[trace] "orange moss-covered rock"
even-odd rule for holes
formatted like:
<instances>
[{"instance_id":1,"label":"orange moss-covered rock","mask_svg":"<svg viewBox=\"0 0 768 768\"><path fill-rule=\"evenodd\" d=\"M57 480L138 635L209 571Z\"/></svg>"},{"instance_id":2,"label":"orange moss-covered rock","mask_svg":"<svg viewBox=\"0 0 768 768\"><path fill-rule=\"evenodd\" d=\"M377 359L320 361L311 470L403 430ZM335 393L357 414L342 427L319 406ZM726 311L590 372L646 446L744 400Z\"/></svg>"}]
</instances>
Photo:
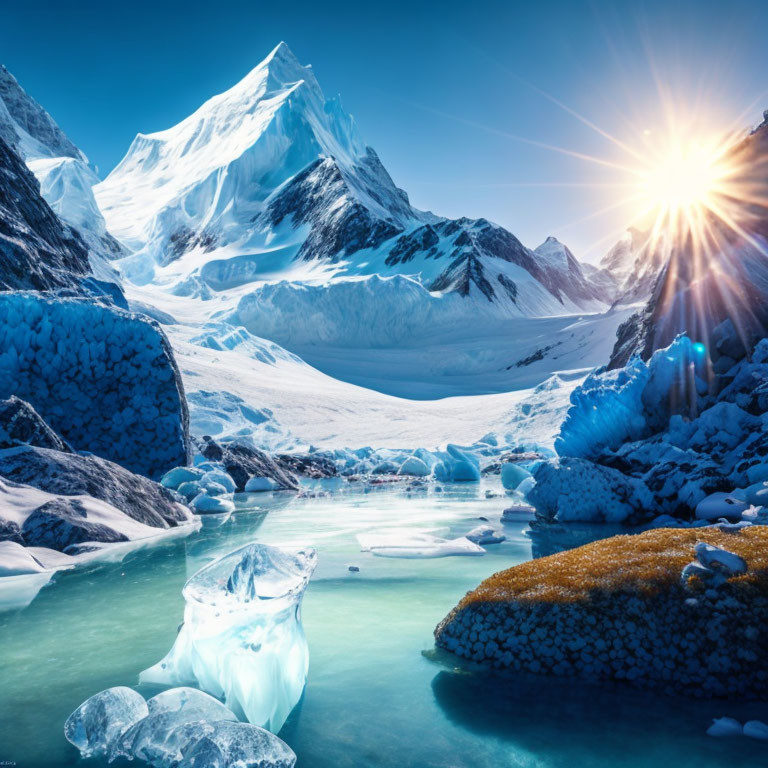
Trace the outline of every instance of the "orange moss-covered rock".
<instances>
[{"instance_id":1,"label":"orange moss-covered rock","mask_svg":"<svg viewBox=\"0 0 768 768\"><path fill-rule=\"evenodd\" d=\"M724 532L715 528L659 529L638 535L623 535L597 541L569 551L534 560L495 574L466 596L435 630L436 644L458 656L495 669L588 678L626 680L638 685L698 696L734 696L762 698L768 695L768 527L754 526L738 532ZM705 542L739 555L747 564L747 573L727 579L717 587L692 578L685 587L680 579L683 568L693 560L696 543Z\"/></svg>"}]
</instances>

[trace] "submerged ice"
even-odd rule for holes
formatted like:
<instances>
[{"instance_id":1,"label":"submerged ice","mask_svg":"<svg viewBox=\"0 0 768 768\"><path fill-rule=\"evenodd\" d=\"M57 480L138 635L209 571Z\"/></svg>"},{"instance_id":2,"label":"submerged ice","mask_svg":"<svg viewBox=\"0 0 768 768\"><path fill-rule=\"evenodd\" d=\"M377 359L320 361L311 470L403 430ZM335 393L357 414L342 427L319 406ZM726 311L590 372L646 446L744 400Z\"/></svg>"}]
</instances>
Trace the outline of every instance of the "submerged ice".
<instances>
[{"instance_id":1,"label":"submerged ice","mask_svg":"<svg viewBox=\"0 0 768 768\"><path fill-rule=\"evenodd\" d=\"M316 552L312 549L289 552L264 544L249 544L204 567L188 581L183 590L186 605L183 625L171 650L162 661L142 673L140 681L173 685L196 684L213 695L224 699L228 707L251 722L276 733L301 697L308 670L308 648L300 618L301 600L316 564Z\"/></svg>"}]
</instances>

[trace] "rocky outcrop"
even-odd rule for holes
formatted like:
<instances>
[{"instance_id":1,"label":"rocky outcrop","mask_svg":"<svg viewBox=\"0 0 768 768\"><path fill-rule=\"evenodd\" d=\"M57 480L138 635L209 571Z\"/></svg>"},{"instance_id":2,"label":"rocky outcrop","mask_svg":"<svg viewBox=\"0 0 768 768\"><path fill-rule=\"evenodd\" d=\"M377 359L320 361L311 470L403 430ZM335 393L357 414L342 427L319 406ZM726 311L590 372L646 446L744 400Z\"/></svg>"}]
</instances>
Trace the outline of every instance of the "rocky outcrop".
<instances>
[{"instance_id":1,"label":"rocky outcrop","mask_svg":"<svg viewBox=\"0 0 768 768\"><path fill-rule=\"evenodd\" d=\"M19 445L30 445L65 452L71 452L71 448L54 432L30 404L12 395L8 400L0 400L0 449L10 448Z\"/></svg>"},{"instance_id":2,"label":"rocky outcrop","mask_svg":"<svg viewBox=\"0 0 768 768\"><path fill-rule=\"evenodd\" d=\"M51 297L33 293L0 293L0 398L15 395L28 401L57 434L77 450L85 450L119 463L135 472L157 478L170 468L189 462L188 414L181 379L169 343L159 326L150 319L85 299Z\"/></svg>"},{"instance_id":3,"label":"rocky outcrop","mask_svg":"<svg viewBox=\"0 0 768 768\"><path fill-rule=\"evenodd\" d=\"M332 455L319 452L311 453L278 454L273 457L276 464L286 472L305 477L316 479L331 477L338 475L337 467Z\"/></svg>"},{"instance_id":4,"label":"rocky outcrop","mask_svg":"<svg viewBox=\"0 0 768 768\"><path fill-rule=\"evenodd\" d=\"M87 519L87 510L79 499L58 498L41 505L27 517L21 529L21 534L24 544L29 547L42 547L62 551L73 545L89 542L112 543L127 541L128 537L103 524L92 522Z\"/></svg>"},{"instance_id":5,"label":"rocky outcrop","mask_svg":"<svg viewBox=\"0 0 768 768\"><path fill-rule=\"evenodd\" d=\"M63 496L88 496L108 503L132 519L151 527L168 528L187 522L191 514L188 509L178 502L174 494L153 481L129 471L119 465L96 456L85 456L30 446L24 446L0 451L0 475L15 483L30 486L51 494Z\"/></svg>"},{"instance_id":6,"label":"rocky outcrop","mask_svg":"<svg viewBox=\"0 0 768 768\"><path fill-rule=\"evenodd\" d=\"M436 644L462 658L492 669L601 680L620 680L672 694L713 697L763 698L768 675L768 625L768 527L753 527L739 533L726 533L713 529L688 530L662 529L635 536L617 536L516 566L491 577L466 596L435 630ZM746 574L727 568L717 582L682 573L693 557L719 549L721 561L746 563Z\"/></svg>"},{"instance_id":7,"label":"rocky outcrop","mask_svg":"<svg viewBox=\"0 0 768 768\"><path fill-rule=\"evenodd\" d=\"M81 279L91 273L87 250L80 238L64 226L40 194L40 187L35 177L11 147L0 136L0 290L78 288Z\"/></svg>"},{"instance_id":8,"label":"rocky outcrop","mask_svg":"<svg viewBox=\"0 0 768 768\"><path fill-rule=\"evenodd\" d=\"M221 445L208 436L204 436L201 451L204 457L213 462L220 462L234 482L238 492L244 491L249 480L254 477L272 480L279 489L298 490L300 486L297 478L290 472L285 470L267 454L260 450L246 445L235 443Z\"/></svg>"}]
</instances>

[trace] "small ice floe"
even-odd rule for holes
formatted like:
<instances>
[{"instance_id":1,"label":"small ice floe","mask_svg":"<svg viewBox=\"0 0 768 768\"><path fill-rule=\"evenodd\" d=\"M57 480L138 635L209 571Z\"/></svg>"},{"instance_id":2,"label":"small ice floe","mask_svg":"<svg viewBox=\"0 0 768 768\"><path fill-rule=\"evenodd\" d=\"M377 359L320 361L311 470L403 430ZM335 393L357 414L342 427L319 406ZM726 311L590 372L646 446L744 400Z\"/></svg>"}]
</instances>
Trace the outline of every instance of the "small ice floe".
<instances>
[{"instance_id":1,"label":"small ice floe","mask_svg":"<svg viewBox=\"0 0 768 768\"><path fill-rule=\"evenodd\" d=\"M231 499L221 495L213 496L206 491L203 491L192 500L191 504L197 514L217 514L230 513L234 511L235 507L234 503Z\"/></svg>"},{"instance_id":2,"label":"small ice floe","mask_svg":"<svg viewBox=\"0 0 768 768\"><path fill-rule=\"evenodd\" d=\"M516 490L522 482L532 477L531 473L526 470L515 463L511 462L506 462L501 465L500 475L503 487L507 490Z\"/></svg>"},{"instance_id":3,"label":"small ice floe","mask_svg":"<svg viewBox=\"0 0 768 768\"><path fill-rule=\"evenodd\" d=\"M271 479L266 477L253 476L245 483L245 492L263 492L275 490L277 487L276 483Z\"/></svg>"},{"instance_id":4,"label":"small ice floe","mask_svg":"<svg viewBox=\"0 0 768 768\"><path fill-rule=\"evenodd\" d=\"M724 517L729 519L740 518L743 512L749 508L749 504L735 495L722 492L715 492L706 497L696 506L695 515L698 520L711 520L716 521Z\"/></svg>"},{"instance_id":5,"label":"small ice floe","mask_svg":"<svg viewBox=\"0 0 768 768\"><path fill-rule=\"evenodd\" d=\"M481 525L474 528L466 534L466 538L478 545L486 545L500 543L506 540L506 536L499 532L489 525Z\"/></svg>"},{"instance_id":6,"label":"small ice floe","mask_svg":"<svg viewBox=\"0 0 768 768\"><path fill-rule=\"evenodd\" d=\"M762 721L756 720L750 720L745 723L743 729L743 734L748 737L761 740L768 740L768 725Z\"/></svg>"},{"instance_id":7,"label":"small ice floe","mask_svg":"<svg viewBox=\"0 0 768 768\"><path fill-rule=\"evenodd\" d=\"M535 509L531 505L525 504L514 504L504 509L501 516L501 523L507 523L528 522L534 518L535 514Z\"/></svg>"},{"instance_id":8,"label":"small ice floe","mask_svg":"<svg viewBox=\"0 0 768 768\"><path fill-rule=\"evenodd\" d=\"M707 735L715 737L726 737L739 736L743 735L743 725L737 720L730 717L715 718L707 730Z\"/></svg>"},{"instance_id":9,"label":"small ice floe","mask_svg":"<svg viewBox=\"0 0 768 768\"><path fill-rule=\"evenodd\" d=\"M478 555L484 554L485 550L477 544L464 537L453 539L445 539L423 530L403 528L392 528L356 535L362 551L370 551L374 556L397 558L436 558L449 556Z\"/></svg>"}]
</instances>

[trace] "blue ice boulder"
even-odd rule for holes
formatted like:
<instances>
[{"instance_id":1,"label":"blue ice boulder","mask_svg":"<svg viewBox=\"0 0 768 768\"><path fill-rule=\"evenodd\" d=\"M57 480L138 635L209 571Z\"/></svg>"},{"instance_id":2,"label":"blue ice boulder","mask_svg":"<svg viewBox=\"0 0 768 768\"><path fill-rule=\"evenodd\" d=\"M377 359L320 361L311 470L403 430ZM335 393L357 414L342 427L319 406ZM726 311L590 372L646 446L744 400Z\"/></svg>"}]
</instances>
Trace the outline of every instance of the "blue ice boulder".
<instances>
[{"instance_id":1,"label":"blue ice boulder","mask_svg":"<svg viewBox=\"0 0 768 768\"><path fill-rule=\"evenodd\" d=\"M503 487L507 490L515 490L525 480L531 477L531 473L513 462L504 462L501 467L501 480Z\"/></svg>"},{"instance_id":2,"label":"blue ice boulder","mask_svg":"<svg viewBox=\"0 0 768 768\"><path fill-rule=\"evenodd\" d=\"M76 450L92 453L117 463L134 472L153 478L189 461L188 415L181 378L169 343L158 324L148 318L84 298L64 298L29 292L0 293L0 399L15 395L29 402L51 428Z\"/></svg>"}]
</instances>

